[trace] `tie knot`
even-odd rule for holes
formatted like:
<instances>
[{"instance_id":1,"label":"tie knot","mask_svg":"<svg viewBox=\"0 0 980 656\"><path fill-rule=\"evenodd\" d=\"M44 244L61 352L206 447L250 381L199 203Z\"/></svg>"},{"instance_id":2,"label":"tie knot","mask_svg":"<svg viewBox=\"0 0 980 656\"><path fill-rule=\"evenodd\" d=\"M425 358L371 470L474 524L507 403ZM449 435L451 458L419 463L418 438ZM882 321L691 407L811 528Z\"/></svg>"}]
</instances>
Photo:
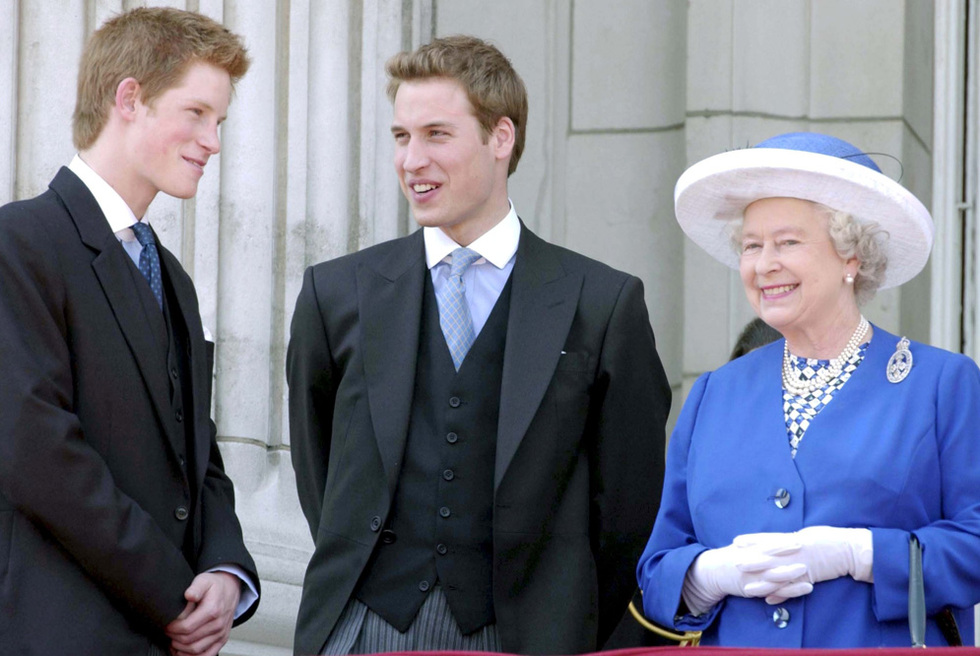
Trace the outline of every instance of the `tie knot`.
<instances>
[{"instance_id":1,"label":"tie knot","mask_svg":"<svg viewBox=\"0 0 980 656\"><path fill-rule=\"evenodd\" d=\"M154 244L154 240L151 228L140 221L136 221L131 227L139 243L144 247L150 244Z\"/></svg>"},{"instance_id":2,"label":"tie knot","mask_svg":"<svg viewBox=\"0 0 980 656\"><path fill-rule=\"evenodd\" d=\"M452 259L450 276L462 276L465 271L482 256L474 251L467 248L458 248L452 252Z\"/></svg>"}]
</instances>

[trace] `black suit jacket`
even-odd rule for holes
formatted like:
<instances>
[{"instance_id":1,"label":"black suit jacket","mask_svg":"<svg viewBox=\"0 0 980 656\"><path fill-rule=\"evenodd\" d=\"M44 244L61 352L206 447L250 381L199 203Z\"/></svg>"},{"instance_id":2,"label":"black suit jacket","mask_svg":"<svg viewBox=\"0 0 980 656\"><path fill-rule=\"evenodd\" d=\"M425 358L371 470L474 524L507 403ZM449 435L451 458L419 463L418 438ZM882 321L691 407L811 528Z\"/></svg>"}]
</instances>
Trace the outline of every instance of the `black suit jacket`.
<instances>
[{"instance_id":1,"label":"black suit jacket","mask_svg":"<svg viewBox=\"0 0 980 656\"><path fill-rule=\"evenodd\" d=\"M232 484L225 475L210 416L211 353L205 341L194 286L175 258L160 246L161 265L172 286L171 314L181 314L189 332L187 360L194 407L178 422L170 403L167 362L145 313L158 310L139 272L113 233L91 193L73 173L63 168L40 197L0 207L0 646L14 654L145 654L151 640L164 641L162 630L186 605L182 595L196 574L222 563L237 564L259 582L235 515ZM193 471L177 457L186 440L184 422L193 421Z\"/></svg>"},{"instance_id":2,"label":"black suit jacket","mask_svg":"<svg viewBox=\"0 0 980 656\"><path fill-rule=\"evenodd\" d=\"M634 570L658 510L664 464L665 425L671 394L655 346L639 279L545 242L523 227L514 268L501 391L494 474L493 601L504 652L565 654L595 650L615 628L636 586ZM297 654L317 653L327 639L372 553L396 491L408 429L417 358L425 266L422 232L309 268L297 302L287 358L292 456L301 504L316 544L304 584L294 647Z\"/></svg>"}]
</instances>

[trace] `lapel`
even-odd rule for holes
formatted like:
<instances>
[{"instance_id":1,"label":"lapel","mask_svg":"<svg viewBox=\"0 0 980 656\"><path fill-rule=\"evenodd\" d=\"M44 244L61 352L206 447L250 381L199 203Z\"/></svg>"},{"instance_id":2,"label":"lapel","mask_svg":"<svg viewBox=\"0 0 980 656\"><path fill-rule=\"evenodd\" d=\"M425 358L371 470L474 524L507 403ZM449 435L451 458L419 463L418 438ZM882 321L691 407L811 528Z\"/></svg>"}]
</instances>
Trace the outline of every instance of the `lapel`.
<instances>
[{"instance_id":1,"label":"lapel","mask_svg":"<svg viewBox=\"0 0 980 656\"><path fill-rule=\"evenodd\" d=\"M566 272L556 255L557 249L530 232L522 223L520 239L512 275L511 299L503 364L496 453L494 489L498 487L550 384L575 314L583 280L582 274Z\"/></svg>"},{"instance_id":2,"label":"lapel","mask_svg":"<svg viewBox=\"0 0 980 656\"><path fill-rule=\"evenodd\" d=\"M357 293L360 321L360 337L364 353L364 371L371 417L388 484L390 494L394 494L407 435L415 380L425 275L426 271L422 230L409 236L383 246L358 265L356 272Z\"/></svg>"},{"instance_id":3,"label":"lapel","mask_svg":"<svg viewBox=\"0 0 980 656\"><path fill-rule=\"evenodd\" d=\"M85 245L97 253L92 263L92 268L102 287L116 320L136 362L160 422L164 427L173 448L181 437L166 428L171 424L163 419L169 414L169 394L165 362L155 341L133 275L138 272L112 231L97 202L82 182L64 166L48 186L61 197Z\"/></svg>"},{"instance_id":4,"label":"lapel","mask_svg":"<svg viewBox=\"0 0 980 656\"><path fill-rule=\"evenodd\" d=\"M212 372L209 366L214 360L208 356L196 293L193 284L174 255L160 244L160 240L154 231L164 277L169 280L175 302L169 303L171 323L182 322L186 328L187 350L187 368L190 372L189 382L193 408L194 425L195 473L197 490L203 483L207 465L210 461L210 439L197 439L200 435L210 436L210 396L207 392ZM184 357L184 353L177 356Z\"/></svg>"}]
</instances>

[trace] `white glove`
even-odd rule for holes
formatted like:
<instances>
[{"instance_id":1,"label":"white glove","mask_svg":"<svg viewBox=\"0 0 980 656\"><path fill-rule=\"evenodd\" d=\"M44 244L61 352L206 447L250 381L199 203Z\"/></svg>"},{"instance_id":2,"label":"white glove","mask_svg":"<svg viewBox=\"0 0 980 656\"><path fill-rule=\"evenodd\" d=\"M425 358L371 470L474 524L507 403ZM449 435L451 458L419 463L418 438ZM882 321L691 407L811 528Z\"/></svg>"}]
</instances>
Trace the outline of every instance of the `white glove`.
<instances>
[{"instance_id":1,"label":"white glove","mask_svg":"<svg viewBox=\"0 0 980 656\"><path fill-rule=\"evenodd\" d=\"M741 546L734 544L721 548L707 550L698 556L687 572L682 591L682 598L693 615L700 615L705 613L726 596L753 597L764 597L775 593L780 594L788 587L799 594L805 594L812 590L812 585L805 580L806 566L799 562L793 562L793 556L801 547L781 539L778 544L754 545Z\"/></svg>"},{"instance_id":2,"label":"white glove","mask_svg":"<svg viewBox=\"0 0 980 656\"><path fill-rule=\"evenodd\" d=\"M806 571L802 579L813 584L849 575L857 581L873 583L873 538L870 530L863 528L841 528L826 526L812 526L793 533L763 533L740 535L732 543L741 548L759 549L771 553L782 553L773 564L772 572L760 574L765 581L782 579L785 566L803 564ZM800 596L797 588L788 586L767 594L766 601L771 604L777 604L791 597Z\"/></svg>"}]
</instances>

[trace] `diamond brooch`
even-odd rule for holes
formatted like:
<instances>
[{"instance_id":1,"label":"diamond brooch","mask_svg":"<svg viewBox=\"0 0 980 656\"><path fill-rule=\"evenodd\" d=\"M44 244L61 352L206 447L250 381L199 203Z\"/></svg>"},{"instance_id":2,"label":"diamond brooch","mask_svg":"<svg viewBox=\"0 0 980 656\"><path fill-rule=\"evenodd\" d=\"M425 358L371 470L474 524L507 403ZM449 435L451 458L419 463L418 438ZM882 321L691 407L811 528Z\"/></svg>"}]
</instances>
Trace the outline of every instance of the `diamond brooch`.
<instances>
[{"instance_id":1,"label":"diamond brooch","mask_svg":"<svg viewBox=\"0 0 980 656\"><path fill-rule=\"evenodd\" d=\"M909 349L910 343L904 335L896 345L896 351L889 359L886 370L889 382L894 383L898 383L904 380L908 375L913 365L913 356Z\"/></svg>"}]
</instances>

